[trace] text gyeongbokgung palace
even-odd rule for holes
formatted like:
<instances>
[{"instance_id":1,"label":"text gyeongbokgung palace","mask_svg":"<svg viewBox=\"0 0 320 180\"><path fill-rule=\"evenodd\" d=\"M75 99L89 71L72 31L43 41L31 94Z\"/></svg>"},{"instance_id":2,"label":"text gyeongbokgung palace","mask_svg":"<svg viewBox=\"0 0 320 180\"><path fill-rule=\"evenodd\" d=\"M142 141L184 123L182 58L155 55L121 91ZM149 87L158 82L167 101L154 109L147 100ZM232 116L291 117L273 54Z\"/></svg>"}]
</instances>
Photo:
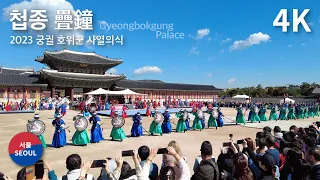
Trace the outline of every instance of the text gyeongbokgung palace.
<instances>
[{"instance_id":1,"label":"text gyeongbokgung palace","mask_svg":"<svg viewBox=\"0 0 320 180\"><path fill-rule=\"evenodd\" d=\"M12 101L19 100L23 98L32 99L39 97L53 97L58 94L68 96L72 99L77 94L86 93L101 87L102 88L112 90L121 90L127 88L139 93L144 94L141 98L145 100L174 99L182 99L207 101L212 101L217 95L220 90L211 85L180 84L174 83L167 83L156 80L127 80L124 75L104 74L107 70L124 62L120 59L114 59L98 55L95 53L78 52L64 49L64 50L52 52L45 51L43 57L38 57L34 60L50 67L37 72L32 69L17 69L0 67L0 98L3 100L7 98Z\"/></svg>"}]
</instances>

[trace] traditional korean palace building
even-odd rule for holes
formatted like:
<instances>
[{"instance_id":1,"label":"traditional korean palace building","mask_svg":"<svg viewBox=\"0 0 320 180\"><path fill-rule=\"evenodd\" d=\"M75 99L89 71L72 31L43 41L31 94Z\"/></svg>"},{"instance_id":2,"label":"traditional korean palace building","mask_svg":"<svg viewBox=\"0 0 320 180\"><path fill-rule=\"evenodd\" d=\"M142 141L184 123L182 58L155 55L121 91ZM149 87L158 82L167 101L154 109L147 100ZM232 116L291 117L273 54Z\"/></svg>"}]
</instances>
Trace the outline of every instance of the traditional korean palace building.
<instances>
[{"instance_id":1,"label":"traditional korean palace building","mask_svg":"<svg viewBox=\"0 0 320 180\"><path fill-rule=\"evenodd\" d=\"M34 60L49 67L37 72L33 69L17 69L0 67L0 101L10 100L11 101L18 101L23 98L32 99L43 97L53 97L57 95L69 96L72 100L74 95L86 93L101 87L105 89L116 90L128 88L136 92L144 94L141 98L146 100L173 99L204 100L212 101L217 95L220 90L211 85L180 84L174 83L166 83L161 81L151 80L127 80L123 74L119 75L105 74L107 70L124 62L120 59L114 59L98 55L95 53L90 53L78 52L64 49L64 50L52 52L45 51L43 56L37 58ZM133 95L131 98L135 98Z\"/></svg>"}]
</instances>

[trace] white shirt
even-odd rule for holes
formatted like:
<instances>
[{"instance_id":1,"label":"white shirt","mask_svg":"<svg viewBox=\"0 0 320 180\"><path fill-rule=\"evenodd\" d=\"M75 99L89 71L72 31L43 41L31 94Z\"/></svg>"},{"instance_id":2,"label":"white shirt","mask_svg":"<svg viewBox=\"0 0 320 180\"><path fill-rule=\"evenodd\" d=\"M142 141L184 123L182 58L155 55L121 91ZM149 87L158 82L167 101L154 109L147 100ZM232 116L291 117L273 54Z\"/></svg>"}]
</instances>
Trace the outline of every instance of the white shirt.
<instances>
[{"instance_id":1,"label":"white shirt","mask_svg":"<svg viewBox=\"0 0 320 180\"><path fill-rule=\"evenodd\" d=\"M76 170L69 171L66 175L68 180L78 180L81 172L81 169L74 169ZM86 179L89 180L94 180L94 179L93 175L87 174ZM62 180L62 177L57 178L60 180Z\"/></svg>"}]
</instances>

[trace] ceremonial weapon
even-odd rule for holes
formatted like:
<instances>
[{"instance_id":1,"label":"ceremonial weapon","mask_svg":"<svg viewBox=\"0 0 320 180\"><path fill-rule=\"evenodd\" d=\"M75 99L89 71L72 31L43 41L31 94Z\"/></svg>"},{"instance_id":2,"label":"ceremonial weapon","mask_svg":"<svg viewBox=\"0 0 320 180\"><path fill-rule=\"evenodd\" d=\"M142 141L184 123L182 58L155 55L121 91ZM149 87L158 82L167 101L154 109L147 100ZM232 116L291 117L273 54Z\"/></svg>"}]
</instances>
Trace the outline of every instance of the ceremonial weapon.
<instances>
[{"instance_id":1,"label":"ceremonial weapon","mask_svg":"<svg viewBox=\"0 0 320 180\"><path fill-rule=\"evenodd\" d=\"M141 126L143 130L149 134L150 136L150 132L146 130L143 126Z\"/></svg>"}]
</instances>

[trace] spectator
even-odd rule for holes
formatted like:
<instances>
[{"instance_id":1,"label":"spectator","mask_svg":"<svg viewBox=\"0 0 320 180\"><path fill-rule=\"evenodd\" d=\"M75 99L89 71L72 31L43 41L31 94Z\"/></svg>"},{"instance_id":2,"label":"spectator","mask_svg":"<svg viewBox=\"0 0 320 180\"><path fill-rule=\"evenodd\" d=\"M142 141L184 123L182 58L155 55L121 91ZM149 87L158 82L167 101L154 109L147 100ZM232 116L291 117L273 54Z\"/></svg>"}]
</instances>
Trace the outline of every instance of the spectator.
<instances>
[{"instance_id":1,"label":"spectator","mask_svg":"<svg viewBox=\"0 0 320 180\"><path fill-rule=\"evenodd\" d=\"M140 165L143 167L146 161L150 154L150 150L149 147L145 146L141 146L138 150L138 154L140 159L141 160ZM150 180L156 180L158 176L158 166L154 163L152 163L150 167L150 169L149 176Z\"/></svg>"},{"instance_id":2,"label":"spectator","mask_svg":"<svg viewBox=\"0 0 320 180\"><path fill-rule=\"evenodd\" d=\"M276 149L274 148L276 141L275 137L271 136L267 136L266 140L266 144L268 149L266 152L271 153L274 158L277 166L279 167L280 158L280 154L278 150L279 149Z\"/></svg>"},{"instance_id":3,"label":"spectator","mask_svg":"<svg viewBox=\"0 0 320 180\"><path fill-rule=\"evenodd\" d=\"M279 126L275 126L273 132L274 132L274 136L275 136L277 140L279 140L283 138L283 133L281 132L281 128Z\"/></svg>"},{"instance_id":4,"label":"spectator","mask_svg":"<svg viewBox=\"0 0 320 180\"><path fill-rule=\"evenodd\" d=\"M276 174L276 162L273 155L269 153L265 153L262 157L261 155L258 159L259 161L259 166L262 171L261 174L262 172L261 180L273 180L278 179L278 176Z\"/></svg>"},{"instance_id":5,"label":"spectator","mask_svg":"<svg viewBox=\"0 0 320 180\"><path fill-rule=\"evenodd\" d=\"M295 165L294 164L292 175L291 173L288 177L288 180L309 180L310 178L311 171L312 167L311 166L307 161L303 159L299 159Z\"/></svg>"},{"instance_id":6,"label":"spectator","mask_svg":"<svg viewBox=\"0 0 320 180\"><path fill-rule=\"evenodd\" d=\"M77 154L73 154L69 156L68 156L66 160L66 166L68 170L67 174L60 178L58 179L61 180L78 180L79 176L80 177L82 177L87 180L94 180L94 178L93 176L89 174L81 174L81 167L82 163L81 157ZM92 160L87 163L91 164L89 163L91 162L92 165Z\"/></svg>"},{"instance_id":7,"label":"spectator","mask_svg":"<svg viewBox=\"0 0 320 180\"><path fill-rule=\"evenodd\" d=\"M311 179L312 180L316 180L320 179L320 148L316 147L314 147L309 149L308 149L306 157L307 161L312 165L312 170L310 175Z\"/></svg>"},{"instance_id":8,"label":"spectator","mask_svg":"<svg viewBox=\"0 0 320 180\"><path fill-rule=\"evenodd\" d=\"M244 154L240 153L234 155L233 159L233 163L235 171L233 175L233 178L237 180L252 180L254 179L253 175L248 166L248 162L247 158Z\"/></svg>"},{"instance_id":9,"label":"spectator","mask_svg":"<svg viewBox=\"0 0 320 180\"><path fill-rule=\"evenodd\" d=\"M296 135L298 133L298 129L297 126L293 125L289 128L289 131L291 131L295 133Z\"/></svg>"},{"instance_id":10,"label":"spectator","mask_svg":"<svg viewBox=\"0 0 320 180\"><path fill-rule=\"evenodd\" d=\"M205 179L218 180L220 175L219 170L217 165L212 159L212 147L210 142L208 141L204 141L201 146L200 152L201 150L201 156L202 160L200 164L191 179L192 180L200 180Z\"/></svg>"}]
</instances>

